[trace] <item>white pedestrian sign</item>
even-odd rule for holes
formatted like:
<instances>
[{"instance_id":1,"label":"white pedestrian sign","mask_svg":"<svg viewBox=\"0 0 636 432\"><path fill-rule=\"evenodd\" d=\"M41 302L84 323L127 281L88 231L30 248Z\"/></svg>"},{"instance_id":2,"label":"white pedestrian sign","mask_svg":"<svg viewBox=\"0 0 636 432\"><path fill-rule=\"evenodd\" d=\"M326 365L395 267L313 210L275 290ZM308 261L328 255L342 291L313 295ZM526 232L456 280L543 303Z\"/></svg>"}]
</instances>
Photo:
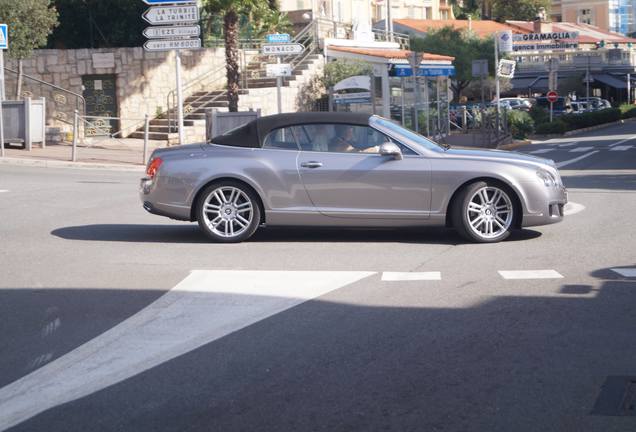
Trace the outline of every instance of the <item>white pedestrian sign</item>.
<instances>
[{"instance_id":1,"label":"white pedestrian sign","mask_svg":"<svg viewBox=\"0 0 636 432\"><path fill-rule=\"evenodd\" d=\"M288 77L292 75L292 69L290 64L277 63L279 64L266 64L266 77Z\"/></svg>"},{"instance_id":2,"label":"white pedestrian sign","mask_svg":"<svg viewBox=\"0 0 636 432\"><path fill-rule=\"evenodd\" d=\"M197 25L193 26L165 26L149 27L144 30L143 33L144 36L149 39L158 39L180 37L196 37L200 36L200 27Z\"/></svg>"},{"instance_id":3,"label":"white pedestrian sign","mask_svg":"<svg viewBox=\"0 0 636 432\"><path fill-rule=\"evenodd\" d=\"M143 19L152 25L182 24L195 23L199 21L199 7L195 4L193 5L161 6L154 6L148 9L142 16Z\"/></svg>"}]
</instances>

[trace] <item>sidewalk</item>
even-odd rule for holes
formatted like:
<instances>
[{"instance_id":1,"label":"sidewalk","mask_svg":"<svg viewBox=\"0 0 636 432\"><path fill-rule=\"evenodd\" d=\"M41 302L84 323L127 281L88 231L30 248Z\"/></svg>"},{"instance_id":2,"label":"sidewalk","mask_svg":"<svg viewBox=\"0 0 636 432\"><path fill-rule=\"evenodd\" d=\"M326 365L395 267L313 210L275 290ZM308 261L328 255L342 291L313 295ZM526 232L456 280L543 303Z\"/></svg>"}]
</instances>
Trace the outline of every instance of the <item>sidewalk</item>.
<instances>
[{"instance_id":1,"label":"sidewalk","mask_svg":"<svg viewBox=\"0 0 636 432\"><path fill-rule=\"evenodd\" d=\"M0 159L0 164L11 164L56 167L101 168L115 168L141 170L145 165L143 158L143 140L133 139L114 139L110 140L102 140L77 147L77 162L72 162L72 144L66 143L47 145L44 149L39 146L34 145L31 152L16 146L5 146L5 157ZM165 141L150 141L148 147L148 157L155 148L165 147Z\"/></svg>"}]
</instances>

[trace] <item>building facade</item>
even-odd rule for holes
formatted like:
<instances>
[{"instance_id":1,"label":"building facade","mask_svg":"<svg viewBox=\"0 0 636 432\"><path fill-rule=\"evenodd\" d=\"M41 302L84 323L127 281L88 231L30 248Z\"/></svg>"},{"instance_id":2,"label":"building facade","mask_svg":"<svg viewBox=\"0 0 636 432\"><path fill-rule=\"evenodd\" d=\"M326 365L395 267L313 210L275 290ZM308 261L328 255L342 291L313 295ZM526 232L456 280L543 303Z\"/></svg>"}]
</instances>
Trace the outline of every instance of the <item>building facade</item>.
<instances>
[{"instance_id":1,"label":"building facade","mask_svg":"<svg viewBox=\"0 0 636 432\"><path fill-rule=\"evenodd\" d=\"M587 24L599 27L603 30L615 32L626 35L636 31L636 0L552 0L551 17L553 21L558 21Z\"/></svg>"}]
</instances>

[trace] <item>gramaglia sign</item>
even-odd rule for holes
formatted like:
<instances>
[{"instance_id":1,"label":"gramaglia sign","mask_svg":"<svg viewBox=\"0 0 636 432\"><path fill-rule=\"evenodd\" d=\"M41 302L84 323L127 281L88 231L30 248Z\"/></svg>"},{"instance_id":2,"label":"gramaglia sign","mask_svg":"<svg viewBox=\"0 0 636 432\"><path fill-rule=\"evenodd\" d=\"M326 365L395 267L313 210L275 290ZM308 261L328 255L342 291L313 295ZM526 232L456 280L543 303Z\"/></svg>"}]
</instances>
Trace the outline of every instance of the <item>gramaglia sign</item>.
<instances>
[{"instance_id":1,"label":"gramaglia sign","mask_svg":"<svg viewBox=\"0 0 636 432\"><path fill-rule=\"evenodd\" d=\"M530 44L517 44L513 45L514 52L525 51L539 51L548 50L571 49L578 49L578 42L553 42L553 43L537 44L538 43Z\"/></svg>"},{"instance_id":2,"label":"gramaglia sign","mask_svg":"<svg viewBox=\"0 0 636 432\"><path fill-rule=\"evenodd\" d=\"M533 42L552 41L556 41L566 39L578 39L579 32L552 32L550 33L539 33L521 34L517 34L513 35L513 42Z\"/></svg>"}]
</instances>

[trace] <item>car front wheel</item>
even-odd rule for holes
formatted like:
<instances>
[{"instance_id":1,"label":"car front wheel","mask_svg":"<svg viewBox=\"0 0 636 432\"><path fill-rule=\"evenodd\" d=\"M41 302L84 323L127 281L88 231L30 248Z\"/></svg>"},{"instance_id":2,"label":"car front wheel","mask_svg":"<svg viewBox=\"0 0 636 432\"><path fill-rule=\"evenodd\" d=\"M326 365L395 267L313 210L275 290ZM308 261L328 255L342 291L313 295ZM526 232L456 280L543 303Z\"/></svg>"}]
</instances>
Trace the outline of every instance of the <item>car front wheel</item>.
<instances>
[{"instance_id":1,"label":"car front wheel","mask_svg":"<svg viewBox=\"0 0 636 432\"><path fill-rule=\"evenodd\" d=\"M260 222L260 209L254 192L240 182L224 181L209 186L203 191L197 204L197 219L200 227L208 237L217 242L231 243L244 241L253 235L257 229Z\"/></svg>"},{"instance_id":2,"label":"car front wheel","mask_svg":"<svg viewBox=\"0 0 636 432\"><path fill-rule=\"evenodd\" d=\"M465 238L472 241L486 243L498 242L508 237L513 229L516 212L511 192L506 188L498 184L489 182L475 182L465 187L460 193L455 202L452 211L453 226Z\"/></svg>"}]
</instances>

